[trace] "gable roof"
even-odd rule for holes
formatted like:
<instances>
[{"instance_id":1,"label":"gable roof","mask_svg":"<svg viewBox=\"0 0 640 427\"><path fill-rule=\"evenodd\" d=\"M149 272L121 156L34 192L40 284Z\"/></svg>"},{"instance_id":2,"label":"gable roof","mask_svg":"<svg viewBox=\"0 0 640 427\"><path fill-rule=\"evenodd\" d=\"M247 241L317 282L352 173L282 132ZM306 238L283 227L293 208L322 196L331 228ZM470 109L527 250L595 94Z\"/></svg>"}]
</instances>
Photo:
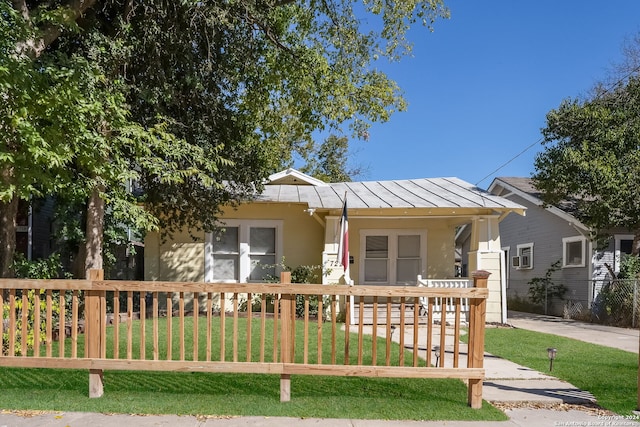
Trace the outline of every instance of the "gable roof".
<instances>
[{"instance_id":1,"label":"gable roof","mask_svg":"<svg viewBox=\"0 0 640 427\"><path fill-rule=\"evenodd\" d=\"M495 184L496 186L498 181L508 185L514 189L518 190L531 196L540 201L542 200L542 194L535 186L531 178L521 177L496 177L489 188L490 193Z\"/></svg>"},{"instance_id":2,"label":"gable roof","mask_svg":"<svg viewBox=\"0 0 640 427\"><path fill-rule=\"evenodd\" d=\"M556 206L546 205L542 199L542 193L536 188L532 179L524 177L498 177L493 180L488 191L493 194L508 198L514 194L537 206L544 208L548 211L584 230L588 231L591 230L572 214L575 210L574 205L571 201L565 201Z\"/></svg>"},{"instance_id":3,"label":"gable roof","mask_svg":"<svg viewBox=\"0 0 640 427\"><path fill-rule=\"evenodd\" d=\"M293 168L290 168L283 171L270 175L268 179L267 185L285 184L296 185L308 185L323 186L328 184L325 182L305 174Z\"/></svg>"},{"instance_id":4,"label":"gable roof","mask_svg":"<svg viewBox=\"0 0 640 427\"><path fill-rule=\"evenodd\" d=\"M306 203L311 209L341 209L346 192L350 209L395 208L478 208L515 211L523 215L524 207L507 199L492 194L457 178L421 178L423 179L329 183L322 183L322 185L297 185L270 183L264 186L264 191L256 197L256 201L284 203Z\"/></svg>"}]
</instances>

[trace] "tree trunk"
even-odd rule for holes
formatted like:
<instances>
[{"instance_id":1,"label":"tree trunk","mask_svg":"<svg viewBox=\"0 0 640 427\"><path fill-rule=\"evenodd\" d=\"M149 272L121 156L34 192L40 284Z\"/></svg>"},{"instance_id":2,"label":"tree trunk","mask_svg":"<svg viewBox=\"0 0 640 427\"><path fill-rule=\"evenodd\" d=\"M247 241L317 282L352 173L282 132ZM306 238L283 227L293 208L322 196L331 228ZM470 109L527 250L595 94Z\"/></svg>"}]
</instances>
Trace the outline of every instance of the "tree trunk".
<instances>
[{"instance_id":1,"label":"tree trunk","mask_svg":"<svg viewBox=\"0 0 640 427\"><path fill-rule=\"evenodd\" d=\"M39 26L39 36L35 38L19 42L16 46L16 52L21 55L25 54L34 59L40 57L45 51L62 33L62 27L57 22L45 21L45 24ZM97 0L74 0L67 3L66 8L70 15L66 16L76 22L84 15L87 10L93 7ZM31 16L34 9L37 11L36 7L29 8L25 0L12 0L13 8L20 13L24 20L29 23L33 23Z\"/></svg>"},{"instance_id":2,"label":"tree trunk","mask_svg":"<svg viewBox=\"0 0 640 427\"><path fill-rule=\"evenodd\" d=\"M104 225L105 202L101 195L104 190L102 186L96 186L93 190L88 203L87 213L85 254L86 256L84 265L85 267L85 272L90 269L103 269L103 256L102 256Z\"/></svg>"},{"instance_id":3,"label":"tree trunk","mask_svg":"<svg viewBox=\"0 0 640 427\"><path fill-rule=\"evenodd\" d=\"M13 262L16 246L16 221L19 199L15 195L9 202L0 202L0 277L5 278L9 278L14 277L13 266Z\"/></svg>"}]
</instances>

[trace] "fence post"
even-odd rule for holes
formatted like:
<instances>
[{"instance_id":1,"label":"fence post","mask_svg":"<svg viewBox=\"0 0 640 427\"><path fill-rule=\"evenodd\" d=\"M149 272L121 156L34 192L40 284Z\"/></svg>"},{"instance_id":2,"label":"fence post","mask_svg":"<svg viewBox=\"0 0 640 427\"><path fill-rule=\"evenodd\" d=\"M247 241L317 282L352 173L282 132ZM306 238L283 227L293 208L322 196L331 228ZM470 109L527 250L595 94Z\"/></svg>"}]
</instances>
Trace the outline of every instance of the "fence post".
<instances>
[{"instance_id":1,"label":"fence post","mask_svg":"<svg viewBox=\"0 0 640 427\"><path fill-rule=\"evenodd\" d=\"M639 283L637 278L634 282L633 299L633 305L632 324L632 328L636 328L636 318L638 302L638 287Z\"/></svg>"},{"instance_id":2,"label":"fence post","mask_svg":"<svg viewBox=\"0 0 640 427\"><path fill-rule=\"evenodd\" d=\"M86 351L86 357L90 359L96 359L101 357L102 349L102 322L107 321L102 318L103 312L103 291L93 290L93 281L103 280L104 276L104 270L92 269L87 271L87 277L91 282L91 290L87 291L85 301L85 339L87 344ZM89 374L89 398L101 397L104 393L103 378L103 369L90 369Z\"/></svg>"},{"instance_id":3,"label":"fence post","mask_svg":"<svg viewBox=\"0 0 640 427\"><path fill-rule=\"evenodd\" d=\"M281 330L280 339L280 345L281 363L284 365L293 361L293 355L292 334L294 330L293 325L295 318L295 309L293 305L295 302L295 296L288 293L286 294L281 294L280 311ZM290 374L282 373L280 383L280 402L286 402L290 401L291 393L291 385ZM280 278L280 283L288 285L291 283L291 272L282 272Z\"/></svg>"},{"instance_id":4,"label":"fence post","mask_svg":"<svg viewBox=\"0 0 640 427\"><path fill-rule=\"evenodd\" d=\"M486 315L486 299L482 298L471 298L470 303L469 336L468 343L468 353L467 368L483 368L484 348L485 321ZM482 379L469 379L468 388L468 403L473 409L478 409L482 407L482 388L483 384ZM482 270L472 272L475 288L487 288L488 278L491 273Z\"/></svg>"}]
</instances>

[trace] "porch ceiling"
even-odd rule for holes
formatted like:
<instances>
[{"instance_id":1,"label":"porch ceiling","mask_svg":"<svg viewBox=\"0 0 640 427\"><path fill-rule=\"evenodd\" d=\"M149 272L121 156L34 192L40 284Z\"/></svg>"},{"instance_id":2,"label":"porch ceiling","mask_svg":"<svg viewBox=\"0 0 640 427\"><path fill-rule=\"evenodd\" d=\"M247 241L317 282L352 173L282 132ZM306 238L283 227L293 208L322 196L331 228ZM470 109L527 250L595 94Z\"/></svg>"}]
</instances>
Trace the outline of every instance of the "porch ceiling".
<instances>
[{"instance_id":1,"label":"porch ceiling","mask_svg":"<svg viewBox=\"0 0 640 427\"><path fill-rule=\"evenodd\" d=\"M505 198L493 195L471 184L457 178L429 178L405 180L332 183L324 186L302 185L266 185L262 194L257 196L256 201L283 203L306 203L310 208L330 210L342 208L344 195L347 194L349 209L386 209L431 208L476 209L502 211L515 211L522 214L526 208Z\"/></svg>"}]
</instances>

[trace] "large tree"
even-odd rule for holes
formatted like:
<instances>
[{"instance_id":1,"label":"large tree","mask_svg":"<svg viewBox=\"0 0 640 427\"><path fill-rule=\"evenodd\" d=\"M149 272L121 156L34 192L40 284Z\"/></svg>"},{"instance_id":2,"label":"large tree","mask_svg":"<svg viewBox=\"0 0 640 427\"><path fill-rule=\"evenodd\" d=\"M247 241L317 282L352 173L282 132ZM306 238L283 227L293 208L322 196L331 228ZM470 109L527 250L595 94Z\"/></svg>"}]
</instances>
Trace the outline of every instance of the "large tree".
<instances>
[{"instance_id":1,"label":"large tree","mask_svg":"<svg viewBox=\"0 0 640 427\"><path fill-rule=\"evenodd\" d=\"M3 180L0 193L2 218L3 247L1 265L3 277L11 274L10 267L15 246L15 218L18 200L51 194L83 203L84 209L84 244L79 245L77 273L82 274L88 268L102 268L103 225L107 202L112 217L145 228L153 227L157 221L143 209L124 185L129 180L136 179L143 173L154 175L159 183L169 183L195 176L205 185L213 185L206 172L215 168L211 160L205 157L199 147L185 144L166 130L161 122L147 127L132 119L126 103L127 84L106 74L107 69L100 62L114 55L114 42L94 34L90 44L81 45L71 51L59 46L55 49L41 51L34 47L41 34L25 17L30 17L29 10L15 10L2 3L2 30L10 35L5 41L0 62L0 78L3 98L9 101L2 105L2 147L0 159ZM49 16L41 10L38 19L56 19L55 9Z\"/></svg>"},{"instance_id":2,"label":"large tree","mask_svg":"<svg viewBox=\"0 0 640 427\"><path fill-rule=\"evenodd\" d=\"M405 0L394 3L375 1L361 5L353 1L195 1L71 0L37 1L15 0L0 11L1 33L14 34L3 49L0 79L1 98L21 100L3 110L9 118L22 115L40 141L45 141L47 154L62 150L63 159L44 172L29 168L31 143L25 145L26 132L16 132L14 119L2 123L2 201L8 205L31 194L61 194L86 204L86 268L100 266L104 215L110 213L142 228L160 227L170 231L185 226L213 229L220 204L235 202L255 191L254 184L290 160L295 151L308 147L313 130L349 126L355 135L363 134L370 122L387 120L392 112L405 107L398 86L371 65L377 57L397 58L411 49L404 36L411 23L421 21L429 27L435 18L448 14L441 0ZM48 70L65 83L59 89L71 95L60 111L68 120L62 133L33 106L31 90L45 99L57 95L46 92L52 77L42 77ZM137 200L123 188L132 179L141 187L143 198ZM42 86L28 86L32 77L43 78ZM7 224L11 223L11 210L5 208ZM20 61L21 67L11 69L10 61ZM25 154L24 164L16 160Z\"/></svg>"},{"instance_id":3,"label":"large tree","mask_svg":"<svg viewBox=\"0 0 640 427\"><path fill-rule=\"evenodd\" d=\"M349 156L349 140L346 136L339 137L335 135L330 135L321 143L313 146L307 156L305 165L300 168L301 171L326 182L350 182L356 177L362 175L364 171L363 167L353 166L351 160L354 158Z\"/></svg>"},{"instance_id":4,"label":"large tree","mask_svg":"<svg viewBox=\"0 0 640 427\"><path fill-rule=\"evenodd\" d=\"M591 96L581 100L565 100L558 108L548 113L546 126L543 131L546 148L535 160L536 171L533 177L536 185L543 193L544 200L552 205L566 204L581 221L593 228L596 233L604 235L608 229L616 227L627 229L635 234L633 253L638 254L640 241L640 154L640 75L637 68L618 76L613 84L597 85Z\"/></svg>"}]
</instances>

